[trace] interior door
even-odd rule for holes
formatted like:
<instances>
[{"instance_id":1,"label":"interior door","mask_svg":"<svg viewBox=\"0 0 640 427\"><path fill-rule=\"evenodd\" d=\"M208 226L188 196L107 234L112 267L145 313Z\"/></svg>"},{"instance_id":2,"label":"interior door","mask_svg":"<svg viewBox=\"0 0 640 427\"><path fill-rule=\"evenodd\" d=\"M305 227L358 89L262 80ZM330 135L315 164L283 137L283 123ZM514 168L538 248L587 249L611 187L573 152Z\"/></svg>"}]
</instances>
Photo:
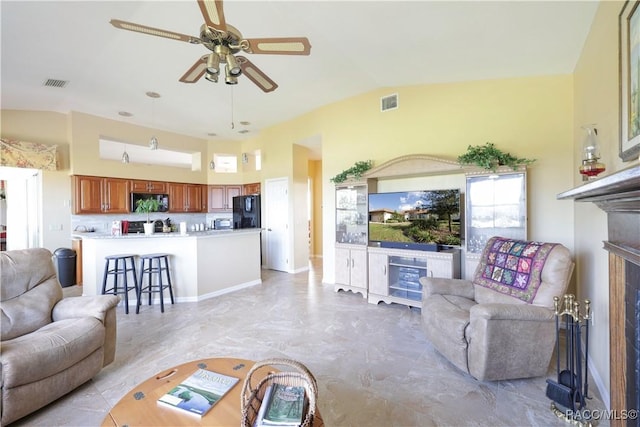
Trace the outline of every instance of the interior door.
<instances>
[{"instance_id":1,"label":"interior door","mask_svg":"<svg viewBox=\"0 0 640 427\"><path fill-rule=\"evenodd\" d=\"M265 197L265 222L266 264L267 268L282 271L290 271L289 258L289 213L288 182L287 178L274 179L266 180Z\"/></svg>"}]
</instances>

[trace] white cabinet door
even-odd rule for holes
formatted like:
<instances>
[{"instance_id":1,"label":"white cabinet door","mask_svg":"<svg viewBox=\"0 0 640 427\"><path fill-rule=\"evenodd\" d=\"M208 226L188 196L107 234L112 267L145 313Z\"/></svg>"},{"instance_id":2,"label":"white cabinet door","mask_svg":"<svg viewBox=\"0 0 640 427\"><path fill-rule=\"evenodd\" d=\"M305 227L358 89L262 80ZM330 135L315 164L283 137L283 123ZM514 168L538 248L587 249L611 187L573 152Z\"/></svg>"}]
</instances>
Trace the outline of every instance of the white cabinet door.
<instances>
[{"instance_id":1,"label":"white cabinet door","mask_svg":"<svg viewBox=\"0 0 640 427\"><path fill-rule=\"evenodd\" d=\"M362 249L351 249L350 252L351 263L350 264L351 269L350 282L351 286L363 288L367 288L367 253L366 248Z\"/></svg>"},{"instance_id":2,"label":"white cabinet door","mask_svg":"<svg viewBox=\"0 0 640 427\"><path fill-rule=\"evenodd\" d=\"M289 262L290 258L290 247L289 240L290 236L289 217L288 178L266 179L265 193L266 207L264 217L266 225L264 235L266 247L266 262L267 268L274 270L289 272L293 264Z\"/></svg>"},{"instance_id":3,"label":"white cabinet door","mask_svg":"<svg viewBox=\"0 0 640 427\"><path fill-rule=\"evenodd\" d=\"M336 248L335 253L335 283L349 285L350 283L351 269L351 265L350 250L343 248Z\"/></svg>"},{"instance_id":4,"label":"white cabinet door","mask_svg":"<svg viewBox=\"0 0 640 427\"><path fill-rule=\"evenodd\" d=\"M388 293L388 258L386 254L370 253L369 256L369 292L386 296Z\"/></svg>"},{"instance_id":5,"label":"white cabinet door","mask_svg":"<svg viewBox=\"0 0 640 427\"><path fill-rule=\"evenodd\" d=\"M450 259L441 259L427 258L427 277L448 278L453 278L452 263Z\"/></svg>"}]
</instances>

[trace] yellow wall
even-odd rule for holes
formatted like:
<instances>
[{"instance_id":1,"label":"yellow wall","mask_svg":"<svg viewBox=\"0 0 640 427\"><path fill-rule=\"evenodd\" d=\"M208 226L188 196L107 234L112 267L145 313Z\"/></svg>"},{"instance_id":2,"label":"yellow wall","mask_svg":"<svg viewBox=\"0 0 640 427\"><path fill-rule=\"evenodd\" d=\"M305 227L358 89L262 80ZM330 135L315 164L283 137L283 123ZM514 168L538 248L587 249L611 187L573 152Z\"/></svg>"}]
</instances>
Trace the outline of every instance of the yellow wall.
<instances>
[{"instance_id":1,"label":"yellow wall","mask_svg":"<svg viewBox=\"0 0 640 427\"><path fill-rule=\"evenodd\" d=\"M292 185L289 198L290 204L290 218L293 225L293 244L291 253L294 265L290 264L293 271L302 271L308 269L310 252L309 248L308 197L308 185L309 173L308 148L295 144L291 148L293 155L293 176Z\"/></svg>"},{"instance_id":2,"label":"yellow wall","mask_svg":"<svg viewBox=\"0 0 640 427\"><path fill-rule=\"evenodd\" d=\"M322 194L322 185L323 181L322 176L322 161L318 160L311 160L309 163L309 174L312 181L312 210L311 227L312 231L311 236L311 256L321 257L323 252L323 243L322 238L323 234L322 229L323 225L322 220L323 205Z\"/></svg>"},{"instance_id":3,"label":"yellow wall","mask_svg":"<svg viewBox=\"0 0 640 427\"><path fill-rule=\"evenodd\" d=\"M618 15L622 9L623 1L608 1L600 3L590 32L574 74L574 157L573 168L578 169L581 157L581 148L584 132L579 127L596 123L601 146L602 161L606 166L606 174L638 164L638 161L622 162L618 155L619 151L618 58ZM573 205L575 220L574 228L577 284L579 299L591 298L594 317L590 340L590 359L594 371L594 379L597 383L606 403L609 399L610 383L609 360L608 255L602 247L602 242L607 239L606 227L607 221L606 214L592 203L579 203L565 202ZM574 176L574 186L583 184L578 176Z\"/></svg>"},{"instance_id":4,"label":"yellow wall","mask_svg":"<svg viewBox=\"0 0 640 427\"><path fill-rule=\"evenodd\" d=\"M81 113L74 112L70 114L71 122L71 173L77 175L93 175L168 181L172 182L207 183L207 178L209 160L206 155L207 144L205 140L137 126L122 122L97 117ZM120 161L100 160L99 155L99 137L105 137L119 141L145 146L151 135L155 135L163 148L190 153L204 152L201 161L200 170L194 171L185 168L165 167L154 165L145 165L134 163L124 164Z\"/></svg>"},{"instance_id":5,"label":"yellow wall","mask_svg":"<svg viewBox=\"0 0 640 427\"><path fill-rule=\"evenodd\" d=\"M332 283L334 279L334 256L333 239L335 234L334 213L335 203L334 188L328 179L360 160L372 159L376 165L404 154L421 153L454 159L470 145L483 144L489 140L502 149L518 156L538 159L529 169L529 238L560 242L573 249L573 237L571 226L573 219L572 209L567 203L556 201L556 195L572 187L577 170L573 166L573 81L571 75L485 81L397 88L372 92L328 106L263 132L265 156L272 156L271 149L282 142L293 143L317 134L322 135L323 171L323 235L324 281ZM399 109L382 113L379 109L379 97L395 92L399 93ZM278 151L278 158L287 155Z\"/></svg>"}]
</instances>

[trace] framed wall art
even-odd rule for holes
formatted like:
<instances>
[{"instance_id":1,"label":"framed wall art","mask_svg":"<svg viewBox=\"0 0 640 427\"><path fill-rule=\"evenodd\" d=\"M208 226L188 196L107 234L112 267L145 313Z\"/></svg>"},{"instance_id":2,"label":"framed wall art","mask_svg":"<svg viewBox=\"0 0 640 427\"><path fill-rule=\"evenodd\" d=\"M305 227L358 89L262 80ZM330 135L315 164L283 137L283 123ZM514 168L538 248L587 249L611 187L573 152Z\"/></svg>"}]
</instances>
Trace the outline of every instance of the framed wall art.
<instances>
[{"instance_id":1,"label":"framed wall art","mask_svg":"<svg viewBox=\"0 0 640 427\"><path fill-rule=\"evenodd\" d=\"M638 7L640 0L625 1L619 17L619 69L620 103L620 144L619 155L624 162L638 159L640 152L640 11Z\"/></svg>"}]
</instances>

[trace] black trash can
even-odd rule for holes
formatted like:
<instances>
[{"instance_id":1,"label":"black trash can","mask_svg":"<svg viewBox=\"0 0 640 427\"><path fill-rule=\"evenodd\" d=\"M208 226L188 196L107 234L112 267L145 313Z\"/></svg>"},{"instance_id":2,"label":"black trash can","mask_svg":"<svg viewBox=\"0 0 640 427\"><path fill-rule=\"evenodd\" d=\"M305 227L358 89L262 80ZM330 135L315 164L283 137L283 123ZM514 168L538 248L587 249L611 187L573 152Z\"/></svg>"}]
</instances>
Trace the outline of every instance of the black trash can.
<instances>
[{"instance_id":1,"label":"black trash can","mask_svg":"<svg viewBox=\"0 0 640 427\"><path fill-rule=\"evenodd\" d=\"M58 279L62 287L66 287L75 285L76 267L76 254L75 250L67 248L59 248L54 251L53 256Z\"/></svg>"}]
</instances>

